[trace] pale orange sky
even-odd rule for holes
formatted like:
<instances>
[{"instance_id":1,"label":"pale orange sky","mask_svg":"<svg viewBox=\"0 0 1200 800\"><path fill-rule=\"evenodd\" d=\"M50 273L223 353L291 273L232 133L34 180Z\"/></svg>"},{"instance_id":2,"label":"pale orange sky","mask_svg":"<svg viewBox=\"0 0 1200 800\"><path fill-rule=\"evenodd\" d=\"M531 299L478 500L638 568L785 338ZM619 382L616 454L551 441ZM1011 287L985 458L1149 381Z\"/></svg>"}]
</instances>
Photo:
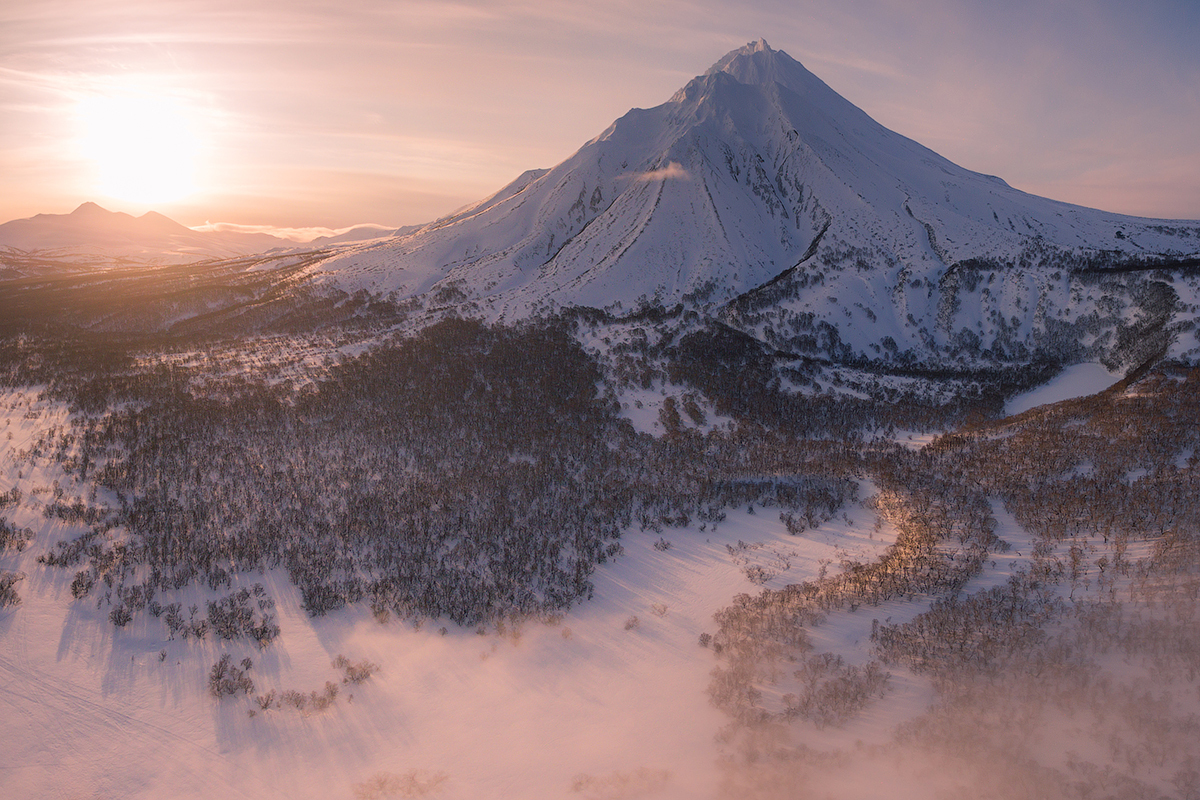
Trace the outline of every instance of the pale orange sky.
<instances>
[{"instance_id":1,"label":"pale orange sky","mask_svg":"<svg viewBox=\"0 0 1200 800\"><path fill-rule=\"evenodd\" d=\"M1071 202L1142 216L1200 219L1200 5L1188 0L1153 0L1135 4L1106 0L960 0L821 0L728 2L418 2L383 0L353 3L207 0L7 0L0 8L0 222L41 213L66 213L85 200L135 214L153 208L187 225L221 221L253 225L339 227L362 222L402 225L427 221L495 191L525 169L554 166L630 108L658 105L726 52L760 36L787 52L876 119L968 168L999 176L1020 189Z\"/></svg>"}]
</instances>

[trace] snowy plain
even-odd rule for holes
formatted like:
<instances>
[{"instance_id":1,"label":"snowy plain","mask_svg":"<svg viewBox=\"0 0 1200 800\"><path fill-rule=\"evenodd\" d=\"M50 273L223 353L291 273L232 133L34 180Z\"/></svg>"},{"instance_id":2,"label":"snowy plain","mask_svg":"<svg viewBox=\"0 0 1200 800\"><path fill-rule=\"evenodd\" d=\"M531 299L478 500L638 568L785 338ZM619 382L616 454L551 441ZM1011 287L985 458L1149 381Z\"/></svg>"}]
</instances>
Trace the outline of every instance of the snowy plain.
<instances>
[{"instance_id":1,"label":"snowy plain","mask_svg":"<svg viewBox=\"0 0 1200 800\"><path fill-rule=\"evenodd\" d=\"M718 782L718 733L727 720L707 700L713 653L697 644L701 633L714 630L712 615L738 595L810 579L847 558L874 560L896 534L861 505L801 536L789 536L775 509L730 510L725 521L655 531L628 530L621 539L624 553L596 570L594 597L558 617L480 631L432 621L377 620L363 607L311 618L301 608L299 594L282 573L241 575L238 586L261 582L275 600L282 635L267 649L213 639L168 642L163 622L144 614L122 629L112 627L106 607L70 596L71 571L35 562L54 542L82 531L39 513L58 482L67 499L80 491L50 460L24 454L45 429L64 424L65 412L28 391L0 396L0 479L23 490L24 501L6 511L15 524L32 528L37 538L25 552L5 555L0 568L23 572L20 605L0 611L0 781L11 798L158 797L350 798L355 797L612 797L702 798L715 796ZM341 676L331 663L338 655L379 665L370 680L342 686L336 701L323 711L260 710L253 696L275 689L318 690ZM253 660L254 694L214 699L207 690L207 670L224 654ZM189 587L175 598L203 605L209 590Z\"/></svg>"},{"instance_id":2,"label":"snowy plain","mask_svg":"<svg viewBox=\"0 0 1200 800\"><path fill-rule=\"evenodd\" d=\"M0 610L0 792L4 798L479 798L728 798L731 767L720 737L730 720L709 703L708 688L715 654L699 644L700 634L717 630L712 616L736 597L832 574L847 560L873 561L896 539L882 505L853 503L816 528L791 536L773 508L727 508L725 520L654 531L626 530L620 539L624 552L594 572L594 596L558 616L479 629L393 618L381 623L363 606L312 619L302 610L299 593L281 572L240 574L234 588L262 583L275 602L282 635L263 651L246 642L168 640L164 623L144 613L123 629L113 628L105 606L70 596L72 571L36 563L58 541L82 531L40 513L57 492L67 500L89 492L31 448L47 429L65 430L66 410L28 391L0 393L0 485L19 488L24 498L4 515L37 536L26 551L0 553L0 570L23 573L20 605ZM937 696L929 678L893 664L885 695L842 725L794 731L803 746L830 759L852 758L864 768L821 771L816 796L921 798L940 787L951 795L975 779L945 772L937 761L892 745L899 729L928 713ZM870 636L874 624L906 623L928 608L929 597L835 610L807 633L816 653L837 653L858 667L877 657ZM996 534L1011 547L995 549L965 594L997 587L1030 564L1035 539L994 499ZM261 708L254 697L272 690L318 691L343 677L332 661L342 656L379 667L361 684L341 684L335 701L325 709ZM252 660L253 693L217 699L207 689L208 669L224 654ZM1103 741L1056 721L1069 738L1046 741L1047 753L1060 762L1078 753L1103 764ZM1105 383L1095 368L1041 387L1042 396L1056 401ZM191 586L170 598L200 605L217 594ZM767 701L790 690L787 679L766 689ZM878 490L864 481L858 494L864 501ZM1094 557L1104 549L1095 541L1082 543ZM1130 668L1115 666L1112 674L1127 679Z\"/></svg>"}]
</instances>

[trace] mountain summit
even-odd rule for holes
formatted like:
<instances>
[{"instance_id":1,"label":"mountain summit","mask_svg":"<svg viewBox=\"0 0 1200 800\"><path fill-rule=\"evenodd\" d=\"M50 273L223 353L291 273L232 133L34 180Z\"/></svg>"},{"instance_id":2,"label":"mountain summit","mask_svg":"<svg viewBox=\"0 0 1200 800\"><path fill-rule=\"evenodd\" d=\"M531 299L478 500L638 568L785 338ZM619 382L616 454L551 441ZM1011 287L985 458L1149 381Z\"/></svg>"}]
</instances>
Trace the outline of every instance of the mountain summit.
<instances>
[{"instance_id":1,"label":"mountain summit","mask_svg":"<svg viewBox=\"0 0 1200 800\"><path fill-rule=\"evenodd\" d=\"M764 38L729 53L717 62L705 73L705 77L725 72L741 84L767 86L777 83L801 96L821 95L828 101L851 106L818 78L784 52L772 50Z\"/></svg>"},{"instance_id":2,"label":"mountain summit","mask_svg":"<svg viewBox=\"0 0 1200 800\"><path fill-rule=\"evenodd\" d=\"M759 40L729 53L657 108L631 110L556 168L526 173L494 196L411 234L333 258L323 264L324 279L342 287L401 297L435 294L444 299L465 299L487 317L514 319L557 304L626 310L647 302L707 309L763 338L801 335L768 330L746 310L774 307L793 329L825 322L838 349L868 359L880 341L890 338L898 350L943 348L965 327L984 342L996 335L995 316L1014 326L1005 303L967 321L949 318L938 287L958 264L987 262L1033 268L1063 259L1119 258L1200 252L1200 225L1130 218L1040 198L1014 189L998 178L972 172L874 121L792 58ZM870 331L846 322L856 306L870 311ZM1033 334L1033 318L1016 323Z\"/></svg>"}]
</instances>

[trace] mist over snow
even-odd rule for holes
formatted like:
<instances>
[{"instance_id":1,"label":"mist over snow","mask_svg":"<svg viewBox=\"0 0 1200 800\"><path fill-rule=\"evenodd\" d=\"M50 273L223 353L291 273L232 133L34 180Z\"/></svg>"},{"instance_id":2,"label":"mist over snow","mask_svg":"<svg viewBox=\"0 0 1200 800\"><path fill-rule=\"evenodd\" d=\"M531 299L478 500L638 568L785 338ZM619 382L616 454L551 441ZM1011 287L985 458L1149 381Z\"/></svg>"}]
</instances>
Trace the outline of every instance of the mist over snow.
<instances>
[{"instance_id":1,"label":"mist over snow","mask_svg":"<svg viewBox=\"0 0 1200 800\"><path fill-rule=\"evenodd\" d=\"M0 657L5 690L0 697L7 721L0 731L9 796L210 797L215 790L233 797L406 797L428 784L431 797L714 797L719 780L716 740L725 718L704 700L713 658L696 640L734 595L808 579L839 557L874 558L892 541L893 529L873 530L866 512L830 522L803 539L790 535L776 515L740 510L718 523L623 534L623 556L597 571L593 598L557 616L482 630L434 621L381 623L364 609L310 618L285 574L247 575L239 585L262 584L274 599L282 633L269 649L207 642L163 641L152 619L113 631L107 609L73 601L69 573L43 572L23 583L20 609L0 612L0 630L8 643ZM1 398L0 478L35 501L11 516L12 523L34 529L37 545L22 554L30 572L35 557L75 534L74 526L41 515L50 483L72 486L70 477L51 466L33 468L14 455L35 445L39 430L67 423L64 409L27 393L6 392ZM225 652L251 659L255 692L319 689L340 676L331 664L339 654L378 665L368 682L341 685L335 706L321 711L262 710L251 698L214 703L205 679L212 662ZM196 586L182 597L200 605L219 594Z\"/></svg>"}]
</instances>

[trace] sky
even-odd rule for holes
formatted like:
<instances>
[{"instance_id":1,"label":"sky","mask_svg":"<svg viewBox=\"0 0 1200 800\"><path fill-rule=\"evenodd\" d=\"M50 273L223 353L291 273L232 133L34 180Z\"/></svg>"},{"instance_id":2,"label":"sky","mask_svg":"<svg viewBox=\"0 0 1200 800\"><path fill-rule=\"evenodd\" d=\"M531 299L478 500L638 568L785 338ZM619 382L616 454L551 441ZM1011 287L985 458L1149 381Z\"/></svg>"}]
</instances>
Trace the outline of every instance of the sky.
<instances>
[{"instance_id":1,"label":"sky","mask_svg":"<svg viewBox=\"0 0 1200 800\"><path fill-rule=\"evenodd\" d=\"M666 0L513 1L362 0L353 3L283 0L7 0L0 7L0 221L71 210L86 200L135 215L153 209L189 226L226 222L249 226L336 229L362 222L396 226L427 222L495 192L526 169L555 166L631 108L657 106L728 51L760 37L791 55L878 121L972 170L1000 176L1019 189L1060 200L1140 216L1200 220L1200 3L1190 0Z\"/></svg>"}]
</instances>

